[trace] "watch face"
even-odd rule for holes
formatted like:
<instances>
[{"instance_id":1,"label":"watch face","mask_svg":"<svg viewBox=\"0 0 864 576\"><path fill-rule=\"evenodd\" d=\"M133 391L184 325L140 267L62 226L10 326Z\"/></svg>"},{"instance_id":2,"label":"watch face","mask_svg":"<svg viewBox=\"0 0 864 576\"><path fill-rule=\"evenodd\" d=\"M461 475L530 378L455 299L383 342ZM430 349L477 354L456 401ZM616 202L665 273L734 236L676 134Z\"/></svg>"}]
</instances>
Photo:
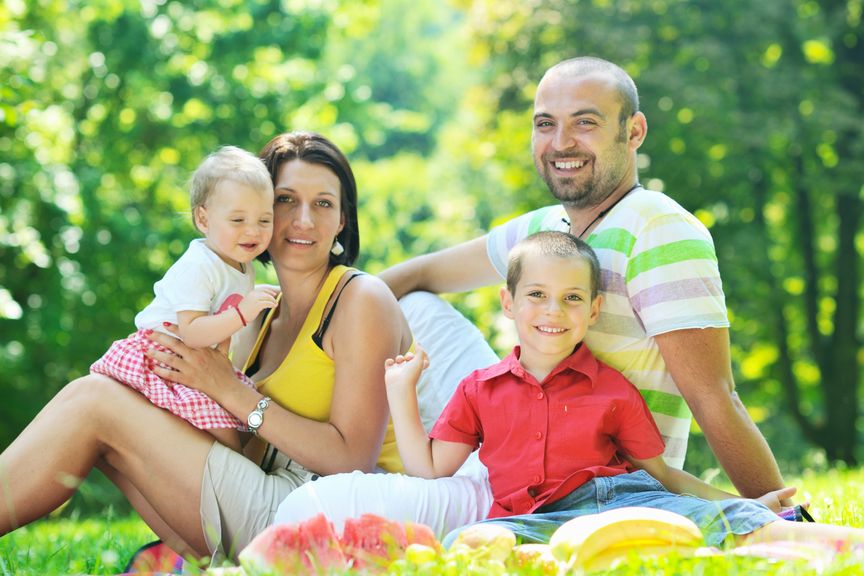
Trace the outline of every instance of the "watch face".
<instances>
[{"instance_id":1,"label":"watch face","mask_svg":"<svg viewBox=\"0 0 864 576\"><path fill-rule=\"evenodd\" d=\"M256 429L262 424L263 420L263 414L259 412L255 411L255 412L250 413L247 419L247 423L250 428Z\"/></svg>"}]
</instances>

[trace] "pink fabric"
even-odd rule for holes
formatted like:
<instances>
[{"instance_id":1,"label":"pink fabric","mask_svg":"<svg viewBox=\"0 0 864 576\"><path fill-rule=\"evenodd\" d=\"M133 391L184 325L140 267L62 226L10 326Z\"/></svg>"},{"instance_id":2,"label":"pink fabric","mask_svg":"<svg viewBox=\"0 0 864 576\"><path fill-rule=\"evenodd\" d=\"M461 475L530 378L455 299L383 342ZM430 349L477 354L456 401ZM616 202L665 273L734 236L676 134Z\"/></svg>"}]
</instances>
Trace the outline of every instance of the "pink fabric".
<instances>
[{"instance_id":1,"label":"pink fabric","mask_svg":"<svg viewBox=\"0 0 864 576\"><path fill-rule=\"evenodd\" d=\"M150 369L153 361L145 355L145 351L150 348L170 353L168 349L154 342L145 336L145 330L140 330L124 339L115 341L106 353L90 366L91 373L106 375L140 392L155 405L171 412L200 429L228 428L246 430L246 425L228 412L217 403L201 392L179 384L169 384ZM235 369L235 375L245 385L254 388L252 381L240 371Z\"/></svg>"}]
</instances>

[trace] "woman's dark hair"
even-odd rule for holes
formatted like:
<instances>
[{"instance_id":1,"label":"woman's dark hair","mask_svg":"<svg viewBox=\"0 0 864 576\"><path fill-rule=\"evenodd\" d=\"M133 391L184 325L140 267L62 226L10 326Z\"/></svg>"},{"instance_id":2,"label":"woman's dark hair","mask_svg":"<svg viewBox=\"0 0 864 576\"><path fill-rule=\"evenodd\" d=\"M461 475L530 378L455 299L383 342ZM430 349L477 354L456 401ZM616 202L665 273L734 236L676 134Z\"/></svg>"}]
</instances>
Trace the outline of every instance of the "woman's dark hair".
<instances>
[{"instance_id":1,"label":"woman's dark hair","mask_svg":"<svg viewBox=\"0 0 864 576\"><path fill-rule=\"evenodd\" d=\"M265 145L259 154L259 158L263 161L268 170L275 185L279 168L283 163L298 160L327 167L338 177L341 185L341 213L344 218L344 227L336 237L345 249L339 256L330 254L330 266L342 264L349 266L353 264L359 253L359 229L357 211L357 188L353 172L347 159L337 146L320 134L309 132L291 132L278 135ZM269 252L265 250L257 259L265 264L271 261Z\"/></svg>"}]
</instances>

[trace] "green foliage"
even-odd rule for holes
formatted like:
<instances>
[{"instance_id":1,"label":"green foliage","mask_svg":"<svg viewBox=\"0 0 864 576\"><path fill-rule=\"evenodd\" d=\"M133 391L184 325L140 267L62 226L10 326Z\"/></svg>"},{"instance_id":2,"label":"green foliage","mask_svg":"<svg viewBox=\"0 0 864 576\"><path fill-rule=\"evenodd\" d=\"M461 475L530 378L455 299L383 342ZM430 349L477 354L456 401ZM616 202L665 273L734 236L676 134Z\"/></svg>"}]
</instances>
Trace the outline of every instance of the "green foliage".
<instances>
[{"instance_id":1,"label":"green foliage","mask_svg":"<svg viewBox=\"0 0 864 576\"><path fill-rule=\"evenodd\" d=\"M361 265L374 273L408 257L470 239L513 215L551 202L529 157L531 100L542 70L564 57L592 53L621 63L636 78L650 133L639 157L642 183L663 190L697 215L714 234L732 325L733 360L739 391L786 466L819 449L831 460L855 461L860 449L860 229L864 143L861 126L864 65L860 0L728 2L589 0L487 0L405 4L396 0L284 0L12 1L0 5L0 261L0 446L5 446L63 384L83 373L114 339L131 332L133 315L150 300L152 286L195 234L189 221L185 181L202 156L225 142L257 150L274 134L296 128L322 131L342 146L353 160L360 187ZM503 353L512 341L499 318L496 288L451 297ZM697 473L717 466L697 432L687 460Z\"/></svg>"},{"instance_id":2,"label":"green foliage","mask_svg":"<svg viewBox=\"0 0 864 576\"><path fill-rule=\"evenodd\" d=\"M457 14L454 10L415 11L400 35L387 34L398 11L385 3L263 2L41 2L36 7L13 1L0 8L0 48L2 52L0 130L0 361L4 368L0 381L5 400L0 407L0 447L8 443L64 383L85 373L112 341L133 331L132 317L152 298L152 286L193 237L185 181L198 162L218 145L229 143L256 150L276 133L297 128L322 131L358 158L388 156L377 169L415 170L420 153L434 147L434 133L459 85L433 92L421 90L429 80L439 81L443 64L459 46L448 38ZM387 173L389 189L362 182L366 247L373 247L374 227L390 218L390 196L416 220L431 214L424 194L422 201L392 192L410 180L409 172ZM368 250L381 263L409 253L385 254L380 250ZM410 40L430 49L415 54L406 49ZM387 44L369 43L369 37L390 37ZM354 59L364 67L355 70L345 62ZM391 51L404 55L404 59L387 59ZM449 50L430 50L441 41Z\"/></svg>"}]
</instances>

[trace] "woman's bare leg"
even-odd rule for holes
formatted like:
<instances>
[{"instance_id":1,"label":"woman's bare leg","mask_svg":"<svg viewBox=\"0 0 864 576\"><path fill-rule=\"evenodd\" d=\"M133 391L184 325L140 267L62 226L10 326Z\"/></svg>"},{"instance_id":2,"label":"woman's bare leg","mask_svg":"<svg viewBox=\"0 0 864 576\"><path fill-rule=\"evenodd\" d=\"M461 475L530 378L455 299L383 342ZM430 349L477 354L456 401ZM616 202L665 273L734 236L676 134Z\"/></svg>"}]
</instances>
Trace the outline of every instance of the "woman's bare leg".
<instances>
[{"instance_id":1,"label":"woman's bare leg","mask_svg":"<svg viewBox=\"0 0 864 576\"><path fill-rule=\"evenodd\" d=\"M225 446L239 453L242 453L242 448L240 432L235 429L210 429L206 431L212 435L215 439Z\"/></svg>"},{"instance_id":2,"label":"woman's bare leg","mask_svg":"<svg viewBox=\"0 0 864 576\"><path fill-rule=\"evenodd\" d=\"M137 489L128 480L102 460L97 463L97 468L118 487L145 523L159 536L161 540L173 550L183 556L196 556L195 552L162 518Z\"/></svg>"},{"instance_id":3,"label":"woman's bare leg","mask_svg":"<svg viewBox=\"0 0 864 576\"><path fill-rule=\"evenodd\" d=\"M162 522L152 527L156 533L168 526L173 534L164 534L168 538L179 538L200 555L208 554L200 519L200 491L206 458L213 441L212 436L195 429L169 413L155 407L136 392L104 376L92 375L76 380L63 388L9 447L0 456L0 535L39 518L53 510L71 496L76 486L101 459L130 483Z\"/></svg>"},{"instance_id":4,"label":"woman's bare leg","mask_svg":"<svg viewBox=\"0 0 864 576\"><path fill-rule=\"evenodd\" d=\"M765 525L740 539L738 544L749 544L776 541L790 541L820 543L836 546L838 550L852 544L864 544L864 529L818 523L793 522L785 520L779 520Z\"/></svg>"}]
</instances>

